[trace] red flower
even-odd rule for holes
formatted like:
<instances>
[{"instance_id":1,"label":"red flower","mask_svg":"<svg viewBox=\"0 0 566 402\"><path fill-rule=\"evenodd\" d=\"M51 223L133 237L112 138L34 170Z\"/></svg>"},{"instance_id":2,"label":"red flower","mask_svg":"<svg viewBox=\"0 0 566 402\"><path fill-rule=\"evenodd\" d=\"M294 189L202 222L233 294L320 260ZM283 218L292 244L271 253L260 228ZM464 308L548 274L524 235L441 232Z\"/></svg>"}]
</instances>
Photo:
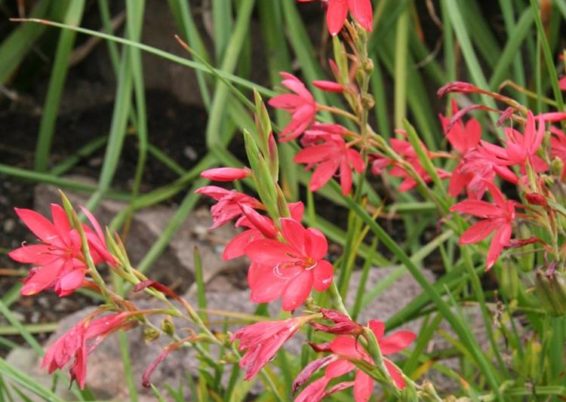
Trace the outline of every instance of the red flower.
<instances>
[{"instance_id":1,"label":"red flower","mask_svg":"<svg viewBox=\"0 0 566 402\"><path fill-rule=\"evenodd\" d=\"M283 310L290 311L294 310L302 304L309 295L313 287L320 292L325 291L332 283L333 269L332 264L322 258L327 254L327 240L321 232L313 228L305 229L299 222L289 218L280 219L281 225L281 235L285 242L281 242L274 239L262 239L251 242L245 249L245 253L252 262L248 274L248 280L251 291L251 301L258 303L269 302L281 297Z\"/></svg>"},{"instance_id":2,"label":"red flower","mask_svg":"<svg viewBox=\"0 0 566 402\"><path fill-rule=\"evenodd\" d=\"M564 77L562 77L559 81L559 87L562 91L566 91L566 76Z\"/></svg>"},{"instance_id":3,"label":"red flower","mask_svg":"<svg viewBox=\"0 0 566 402\"><path fill-rule=\"evenodd\" d=\"M516 184L518 179L511 169L509 169L501 159L494 157L493 153L486 150L483 144L467 152L463 157L459 164L452 173L448 189L448 193L455 198L465 189L469 198L476 199L481 199L487 190L487 183L493 182L496 174L507 181ZM503 157L503 153L499 154Z\"/></svg>"},{"instance_id":4,"label":"red flower","mask_svg":"<svg viewBox=\"0 0 566 402\"><path fill-rule=\"evenodd\" d=\"M247 326L237 331L232 337L232 341L240 340L239 350L245 350L245 354L240 361L240 367L245 370L245 379L250 380L273 358L282 345L296 333L300 328L304 321L301 317L297 317L281 321L269 321L261 322Z\"/></svg>"},{"instance_id":5,"label":"red flower","mask_svg":"<svg viewBox=\"0 0 566 402\"><path fill-rule=\"evenodd\" d=\"M364 402L368 401L373 391L374 381L369 375L360 370L354 365L352 361L364 361L373 365L373 361L363 346L354 335L340 335L328 344L315 345L316 350L333 353L331 358L326 357L313 362L306 367L298 376L294 386L296 390L317 368L326 367L324 376L305 388L295 401L302 401L317 402L327 395L352 386L354 390L354 398L356 402ZM404 349L415 340L416 335L409 331L399 331L385 338L384 333L385 326L383 322L375 320L371 320L368 325L376 337L383 356L394 354ZM390 360L384 357L384 364L395 385L398 389L404 389L405 383L401 370ZM332 379L342 376L355 370L355 381L340 384L325 392L321 392Z\"/></svg>"},{"instance_id":6,"label":"red flower","mask_svg":"<svg viewBox=\"0 0 566 402\"><path fill-rule=\"evenodd\" d=\"M460 244L470 244L477 243L485 239L489 235L494 232L487 255L486 265L486 269L490 269L493 265L505 247L509 246L512 234L512 225L515 218L515 208L516 202L507 200L498 188L493 183L486 183L493 198L494 204L480 200L468 199L454 205L450 210L481 218L481 220L473 225L464 232L460 238Z\"/></svg>"},{"instance_id":7,"label":"red flower","mask_svg":"<svg viewBox=\"0 0 566 402\"><path fill-rule=\"evenodd\" d=\"M371 32L373 28L373 14L372 5L370 0L320 0L327 3L327 11L326 18L329 31L332 36L337 35L341 30L346 20L348 11L352 14L352 16L366 31ZM315 0L297 0L300 2L309 2Z\"/></svg>"},{"instance_id":8,"label":"red flower","mask_svg":"<svg viewBox=\"0 0 566 402\"><path fill-rule=\"evenodd\" d=\"M464 154L473 149L479 144L481 137L481 127L478 121L472 118L465 123L465 125L461 119L452 124L450 118L441 115L439 116L446 137L454 149L456 149L460 154ZM455 101L452 101L452 112L455 116L458 112L458 107Z\"/></svg>"},{"instance_id":9,"label":"red flower","mask_svg":"<svg viewBox=\"0 0 566 402\"><path fill-rule=\"evenodd\" d=\"M404 192L414 188L417 184L415 178L401 165L391 158L375 154L370 156L373 158L371 172L376 175L381 174L386 167L391 167L389 174L392 176L401 178L402 181L399 187L399 191ZM408 141L396 138L390 140L391 148L408 163L412 166L418 176L426 183L433 180L420 163L416 152L412 145ZM438 176L443 179L449 177L449 173L441 169L437 169ZM424 148L426 152L430 154L428 150Z\"/></svg>"},{"instance_id":10,"label":"red flower","mask_svg":"<svg viewBox=\"0 0 566 402\"><path fill-rule=\"evenodd\" d=\"M277 234L277 230L271 219L258 213L246 205L242 205L243 216L236 222L236 227L242 227L247 229L234 237L226 246L223 253L223 259L230 260L244 255L246 246L253 241L265 238L272 239L276 238ZM301 222L303 216L304 206L302 202L296 202L288 204L291 216L294 220Z\"/></svg>"},{"instance_id":11,"label":"red flower","mask_svg":"<svg viewBox=\"0 0 566 402\"><path fill-rule=\"evenodd\" d=\"M9 257L18 262L34 265L21 290L22 295L33 295L51 287L60 296L69 295L82 286L88 268L83 254L80 236L76 229L72 228L66 213L60 205L51 204L51 211L53 222L33 210L16 208L15 211L20 218L42 243L31 245L25 245L10 252ZM106 262L113 265L117 262L107 250L103 232L93 216L85 208L83 210L95 231L85 225L83 226L90 248L90 253L95 264Z\"/></svg>"},{"instance_id":12,"label":"red flower","mask_svg":"<svg viewBox=\"0 0 566 402\"><path fill-rule=\"evenodd\" d=\"M269 104L275 108L284 110L291 113L292 117L290 122L279 135L280 141L289 141L298 137L314 122L317 111L317 105L312 95L298 78L289 73L281 72L283 79L282 84L295 94L283 94L270 99Z\"/></svg>"},{"instance_id":13,"label":"red flower","mask_svg":"<svg viewBox=\"0 0 566 402\"><path fill-rule=\"evenodd\" d=\"M84 388L86 378L87 362L87 357L105 337L114 332L129 325L126 319L128 313L114 313L103 317L92 320L87 319L80 322L72 328L54 343L50 346L42 360L41 366L47 369L50 374L56 370L64 367L68 362L72 361L70 372L72 380L76 380L80 388Z\"/></svg>"},{"instance_id":14,"label":"red flower","mask_svg":"<svg viewBox=\"0 0 566 402\"><path fill-rule=\"evenodd\" d=\"M225 182L229 182L245 178L251 174L251 170L248 168L240 168L224 167L219 168L214 168L203 171L200 175L204 178L215 181Z\"/></svg>"},{"instance_id":15,"label":"red flower","mask_svg":"<svg viewBox=\"0 0 566 402\"><path fill-rule=\"evenodd\" d=\"M257 209L264 208L260 201L252 197L234 190L229 190L215 186L206 186L195 190L196 193L205 195L212 198L218 202L211 208L211 213L213 221L212 229L218 228L233 219L242 216L242 211L241 206L246 205L252 208Z\"/></svg>"},{"instance_id":16,"label":"red flower","mask_svg":"<svg viewBox=\"0 0 566 402\"><path fill-rule=\"evenodd\" d=\"M523 135L513 128L506 128L505 132L507 139L505 147L508 163L512 165L519 165L523 170L526 163L530 163L533 168L537 172L543 172L548 168L547 164L536 154L540 147L544 136L544 121L539 121L538 127L535 127L535 118L529 110L526 125Z\"/></svg>"},{"instance_id":17,"label":"red flower","mask_svg":"<svg viewBox=\"0 0 566 402\"><path fill-rule=\"evenodd\" d=\"M294 162L307 164L307 168L312 168L316 163L316 167L310 181L309 185L310 191L316 191L322 187L339 171L340 181L343 195L347 195L351 192L352 184L352 169L359 173L363 172L365 165L361 156L355 149L349 148L343 138L339 135L327 133L327 135L318 135L317 139L323 142L308 146L308 147L298 152L294 158Z\"/></svg>"}]
</instances>

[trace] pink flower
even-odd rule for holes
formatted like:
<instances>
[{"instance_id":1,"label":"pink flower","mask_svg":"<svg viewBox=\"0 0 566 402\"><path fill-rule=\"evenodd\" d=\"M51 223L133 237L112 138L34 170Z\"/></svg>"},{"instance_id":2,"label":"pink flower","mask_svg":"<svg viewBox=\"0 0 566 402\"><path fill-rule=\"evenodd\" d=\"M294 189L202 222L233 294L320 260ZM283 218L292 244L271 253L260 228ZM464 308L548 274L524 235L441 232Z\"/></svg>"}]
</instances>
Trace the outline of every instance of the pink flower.
<instances>
[{"instance_id":1,"label":"pink flower","mask_svg":"<svg viewBox=\"0 0 566 402\"><path fill-rule=\"evenodd\" d=\"M462 120L460 119L451 125L450 118L441 115L439 116L446 137L454 149L456 149L461 155L473 149L479 144L481 137L481 127L478 121L472 118L468 120L468 122L464 124ZM452 112L455 116L458 112L458 108L456 102L452 100Z\"/></svg>"},{"instance_id":2,"label":"pink flower","mask_svg":"<svg viewBox=\"0 0 566 402\"><path fill-rule=\"evenodd\" d=\"M258 303L269 302L281 297L283 310L291 311L303 304L313 288L320 292L325 291L332 283L333 269L332 264L323 259L328 249L327 240L321 232L313 228L305 229L299 222L289 218L280 219L283 242L273 239L262 239L251 242L245 249L245 253L252 262L248 274L248 280L251 291L251 301Z\"/></svg>"},{"instance_id":3,"label":"pink flower","mask_svg":"<svg viewBox=\"0 0 566 402\"><path fill-rule=\"evenodd\" d=\"M283 78L282 85L291 90L295 94L284 94L276 96L269 101L269 105L277 109L282 109L290 113L292 116L290 123L283 129L279 136L280 141L289 141L298 137L314 122L317 111L317 105L312 95L298 78L289 73L281 72Z\"/></svg>"},{"instance_id":4,"label":"pink flower","mask_svg":"<svg viewBox=\"0 0 566 402\"><path fill-rule=\"evenodd\" d=\"M353 361L364 361L373 365L373 360L359 341L357 337L349 335L339 335L328 344L314 345L316 351L332 352L331 358L326 357L313 362L306 367L298 376L293 388L298 388L312 374L319 368L326 367L324 376L307 386L295 400L300 401L318 402L324 397L330 394L353 386L354 400L358 402L364 402L368 401L373 391L374 381L370 376L355 366ZM368 325L376 337L383 356L394 354L404 349L415 340L416 335L409 331L399 331L389 336L384 336L385 325L382 321L371 320ZM384 364L395 386L399 389L403 389L406 385L401 371L392 361L384 357ZM344 375L355 370L355 378L353 382L342 383L325 392L321 392L320 388L324 389L331 380ZM307 394L311 398L306 398Z\"/></svg>"},{"instance_id":5,"label":"pink flower","mask_svg":"<svg viewBox=\"0 0 566 402\"><path fill-rule=\"evenodd\" d=\"M550 129L552 136L550 140L551 148L551 156L554 158L559 158L562 162L566 162L566 133L559 129L555 127L551 127ZM566 178L566 166L564 166L562 173L562 179Z\"/></svg>"},{"instance_id":6,"label":"pink flower","mask_svg":"<svg viewBox=\"0 0 566 402\"><path fill-rule=\"evenodd\" d=\"M34 295L46 289L53 288L56 293L62 297L70 294L82 286L88 268L83 254L80 236L76 229L72 228L66 213L60 205L51 204L51 211L53 222L33 210L15 208L16 213L31 231L37 236L41 243L32 245L25 245L10 252L9 257L18 262L34 265L21 290L22 295ZM103 233L97 221L87 210L83 210L95 231L85 225L83 226L88 242L91 256L95 264L106 262L113 266L116 262L114 258L108 251Z\"/></svg>"},{"instance_id":7,"label":"pink flower","mask_svg":"<svg viewBox=\"0 0 566 402\"><path fill-rule=\"evenodd\" d=\"M70 372L72 380L76 380L80 388L84 388L86 379L87 361L87 357L105 337L114 332L130 325L127 321L127 313L114 313L103 317L92 320L88 319L80 322L73 327L50 346L42 360L41 366L47 369L50 374L56 370L62 368L72 361Z\"/></svg>"},{"instance_id":8,"label":"pink flower","mask_svg":"<svg viewBox=\"0 0 566 402\"><path fill-rule=\"evenodd\" d=\"M234 190L229 190L215 186L205 186L195 191L196 193L205 195L217 201L217 202L211 209L211 213L213 221L212 229L218 228L233 219L242 216L242 211L241 206L246 205L255 209L262 209L263 207L262 203L256 199L252 197Z\"/></svg>"},{"instance_id":9,"label":"pink flower","mask_svg":"<svg viewBox=\"0 0 566 402\"><path fill-rule=\"evenodd\" d=\"M277 235L277 230L271 219L258 213L246 205L242 205L243 216L236 222L236 227L242 227L247 229L236 235L226 246L223 253L223 260L229 260L243 256L245 253L245 247L253 241L265 238L270 239L275 239ZM291 216L295 220L300 222L303 218L304 206L302 202L297 202L288 204Z\"/></svg>"},{"instance_id":10,"label":"pink flower","mask_svg":"<svg viewBox=\"0 0 566 402\"><path fill-rule=\"evenodd\" d=\"M340 32L344 25L349 10L354 19L361 25L364 30L371 32L373 28L373 14L372 5L370 0L320 0L327 3L327 11L326 18L329 31L331 35L335 36ZM299 0L299 2L309 2L315 0Z\"/></svg>"},{"instance_id":11,"label":"pink flower","mask_svg":"<svg viewBox=\"0 0 566 402\"><path fill-rule=\"evenodd\" d=\"M460 238L460 244L471 244L480 242L493 232L494 234L491 241L487 256L486 265L486 269L490 269L494 264L504 248L510 245L512 233L512 225L515 218L515 210L516 202L507 200L498 188L493 183L486 183L493 198L494 204L480 200L468 199L456 204L450 210L471 215L482 219L465 231Z\"/></svg>"},{"instance_id":12,"label":"pink flower","mask_svg":"<svg viewBox=\"0 0 566 402\"><path fill-rule=\"evenodd\" d=\"M481 199L487 190L487 183L491 183L497 175L509 182L514 184L518 183L518 177L505 164L502 160L494 156L492 152L487 151L483 144L467 152L462 158L459 164L452 173L449 184L448 192L451 196L456 197L465 189L469 198L476 199ZM499 154L503 157L503 153Z\"/></svg>"},{"instance_id":13,"label":"pink flower","mask_svg":"<svg viewBox=\"0 0 566 402\"><path fill-rule=\"evenodd\" d=\"M538 127L535 126L535 118L529 110L526 125L523 135L513 128L506 128L505 132L507 141L505 145L506 159L510 165L518 165L524 170L526 162L530 164L536 172L542 172L549 168L547 165L540 157L536 155L541 146L545 131L543 121L538 121Z\"/></svg>"},{"instance_id":14,"label":"pink flower","mask_svg":"<svg viewBox=\"0 0 566 402\"><path fill-rule=\"evenodd\" d=\"M240 361L240 366L245 372L245 379L250 380L272 359L285 342L293 336L300 328L304 321L301 317L297 317L281 321L268 321L256 323L245 327L237 331L232 337L232 343L237 339L240 341L239 348L240 352L245 350L245 354Z\"/></svg>"},{"instance_id":15,"label":"pink flower","mask_svg":"<svg viewBox=\"0 0 566 402\"><path fill-rule=\"evenodd\" d=\"M371 172L376 175L380 174L388 167L390 167L389 175L401 178L402 181L399 187L399 191L404 192L414 188L418 183L410 172L405 169L405 167L389 157L378 155L370 155L373 159ZM416 174L426 183L432 181L431 177L420 163L416 152L412 145L408 141L396 138L390 140L391 148L406 162L412 166ZM441 169L437 169L438 176L443 179L449 177L449 173ZM425 147L425 152L430 153Z\"/></svg>"},{"instance_id":16,"label":"pink flower","mask_svg":"<svg viewBox=\"0 0 566 402\"><path fill-rule=\"evenodd\" d=\"M562 91L566 91L566 76L564 77L562 77L559 81L559 87Z\"/></svg>"},{"instance_id":17,"label":"pink flower","mask_svg":"<svg viewBox=\"0 0 566 402\"><path fill-rule=\"evenodd\" d=\"M217 168L208 169L200 173L201 177L214 181L225 182L229 182L245 178L251 174L251 170L248 168L240 168L223 167Z\"/></svg>"},{"instance_id":18,"label":"pink flower","mask_svg":"<svg viewBox=\"0 0 566 402\"><path fill-rule=\"evenodd\" d=\"M365 168L364 162L360 154L356 150L349 147L341 136L333 134L317 137L323 142L308 147L298 152L294 158L294 162L307 164L307 168L312 168L315 164L316 167L310 181L309 185L310 191L316 191L322 187L339 171L340 181L343 195L347 195L351 192L352 184L353 170L359 173L363 172Z\"/></svg>"}]
</instances>

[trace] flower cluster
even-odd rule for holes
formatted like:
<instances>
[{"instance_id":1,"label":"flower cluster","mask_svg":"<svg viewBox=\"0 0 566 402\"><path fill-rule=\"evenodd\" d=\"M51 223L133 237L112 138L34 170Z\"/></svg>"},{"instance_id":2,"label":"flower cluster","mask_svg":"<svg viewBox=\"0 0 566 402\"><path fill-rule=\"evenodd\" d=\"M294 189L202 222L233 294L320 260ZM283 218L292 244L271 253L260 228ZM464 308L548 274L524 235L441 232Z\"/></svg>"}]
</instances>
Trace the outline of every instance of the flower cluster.
<instances>
[{"instance_id":1,"label":"flower cluster","mask_svg":"<svg viewBox=\"0 0 566 402\"><path fill-rule=\"evenodd\" d=\"M197 193L209 196L218 202L211 209L213 221L212 229L221 226L231 219L237 219L234 226L246 229L228 243L223 254L225 259L231 259L246 255L251 261L248 273L248 282L251 292L250 298L252 302L259 303L270 302L281 298L283 311L292 311L301 306L310 294L313 288L321 293L331 285L333 274L333 266L324 258L327 253L328 245L325 236L316 229L303 227L301 223L304 208L301 202L289 205L290 216L275 220L258 213L266 208L259 200L234 190L227 190L213 186L206 186L197 190ZM218 178L214 174L217 169L203 171L202 176L214 180ZM232 180L241 178L241 172L248 169L233 169Z\"/></svg>"},{"instance_id":2,"label":"flower cluster","mask_svg":"<svg viewBox=\"0 0 566 402\"><path fill-rule=\"evenodd\" d=\"M535 116L529 109L517 108L516 102L499 94L488 92L466 83L452 83L440 89L439 94L443 95L449 92L481 93L489 95L511 106L500 114L499 124L512 123L505 127L498 143L482 140L481 126L473 117L464 124L462 118L467 110L482 107L474 105L460 111L453 102L453 118L441 117L446 138L454 150L458 163L451 174L448 192L454 198L465 192L467 198L452 206L451 211L475 217L480 219L463 233L460 239L461 244L477 243L492 235L486 261L487 270L493 266L504 249L539 242L553 260L561 260L564 256L556 255L554 246L559 242L558 226L556 220L558 211L551 208L550 204L556 203L561 197L558 187L562 181L564 164L566 155L563 151L565 134L552 124L566 118L566 113L549 113ZM514 229L518 226L518 218L530 225L548 230L546 239L534 237L513 240ZM515 192L520 198L510 201L501 190L499 178L516 188ZM488 192L491 196L492 202L483 199ZM553 165L558 167L557 172L550 169Z\"/></svg>"}]
</instances>

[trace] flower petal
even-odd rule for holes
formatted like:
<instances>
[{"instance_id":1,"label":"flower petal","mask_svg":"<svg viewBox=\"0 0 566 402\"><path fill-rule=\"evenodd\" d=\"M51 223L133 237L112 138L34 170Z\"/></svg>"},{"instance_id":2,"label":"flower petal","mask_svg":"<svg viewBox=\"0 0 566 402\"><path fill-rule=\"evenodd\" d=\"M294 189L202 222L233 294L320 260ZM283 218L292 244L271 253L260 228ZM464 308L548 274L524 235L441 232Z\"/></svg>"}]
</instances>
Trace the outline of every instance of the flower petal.
<instances>
[{"instance_id":1,"label":"flower petal","mask_svg":"<svg viewBox=\"0 0 566 402\"><path fill-rule=\"evenodd\" d=\"M313 286L316 291L321 292L325 291L331 285L333 277L333 267L331 263L325 260L319 260L316 266L313 271Z\"/></svg>"},{"instance_id":2,"label":"flower petal","mask_svg":"<svg viewBox=\"0 0 566 402\"><path fill-rule=\"evenodd\" d=\"M282 309L286 311L292 311L304 303L311 291L313 284L313 276L311 271L305 271L288 282L282 294Z\"/></svg>"}]
</instances>

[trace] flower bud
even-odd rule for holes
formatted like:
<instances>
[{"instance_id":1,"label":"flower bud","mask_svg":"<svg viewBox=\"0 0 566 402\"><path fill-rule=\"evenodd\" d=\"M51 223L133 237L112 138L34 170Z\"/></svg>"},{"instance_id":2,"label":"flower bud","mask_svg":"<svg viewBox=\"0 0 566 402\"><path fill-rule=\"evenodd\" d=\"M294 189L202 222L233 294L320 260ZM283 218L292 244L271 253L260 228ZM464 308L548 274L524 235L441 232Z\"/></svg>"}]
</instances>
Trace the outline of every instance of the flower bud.
<instances>
[{"instance_id":1,"label":"flower bud","mask_svg":"<svg viewBox=\"0 0 566 402\"><path fill-rule=\"evenodd\" d=\"M211 180L215 181L224 182L228 182L237 180L242 179L247 177L251 174L251 170L247 168L239 168L224 167L220 168L214 168L206 170L201 173L201 177Z\"/></svg>"},{"instance_id":2,"label":"flower bud","mask_svg":"<svg viewBox=\"0 0 566 402\"><path fill-rule=\"evenodd\" d=\"M564 163L562 159L558 157L555 157L552 161L550 167L551 174L556 177L561 177L563 173L564 169Z\"/></svg>"},{"instance_id":3,"label":"flower bud","mask_svg":"<svg viewBox=\"0 0 566 402\"><path fill-rule=\"evenodd\" d=\"M546 197L545 198L542 194L536 193L526 193L525 196L526 199L530 204L535 205L546 207L548 204Z\"/></svg>"},{"instance_id":4,"label":"flower bud","mask_svg":"<svg viewBox=\"0 0 566 402\"><path fill-rule=\"evenodd\" d=\"M342 93L344 90L344 86L336 82L324 80L315 80L314 82L313 80L313 85L317 88L322 90L328 92Z\"/></svg>"},{"instance_id":5,"label":"flower bud","mask_svg":"<svg viewBox=\"0 0 566 402\"><path fill-rule=\"evenodd\" d=\"M160 332L154 328L146 326L143 332L144 340L146 343L150 343L158 339L160 335Z\"/></svg>"},{"instance_id":6,"label":"flower bud","mask_svg":"<svg viewBox=\"0 0 566 402\"><path fill-rule=\"evenodd\" d=\"M462 93L476 93L480 92L479 88L467 82L456 81L447 84L440 88L437 92L437 97L442 97L449 93L453 92Z\"/></svg>"},{"instance_id":7,"label":"flower bud","mask_svg":"<svg viewBox=\"0 0 566 402\"><path fill-rule=\"evenodd\" d=\"M162 322L161 324L161 328L163 332L170 336L174 336L175 332L175 327L173 322L170 317L166 317Z\"/></svg>"}]
</instances>

